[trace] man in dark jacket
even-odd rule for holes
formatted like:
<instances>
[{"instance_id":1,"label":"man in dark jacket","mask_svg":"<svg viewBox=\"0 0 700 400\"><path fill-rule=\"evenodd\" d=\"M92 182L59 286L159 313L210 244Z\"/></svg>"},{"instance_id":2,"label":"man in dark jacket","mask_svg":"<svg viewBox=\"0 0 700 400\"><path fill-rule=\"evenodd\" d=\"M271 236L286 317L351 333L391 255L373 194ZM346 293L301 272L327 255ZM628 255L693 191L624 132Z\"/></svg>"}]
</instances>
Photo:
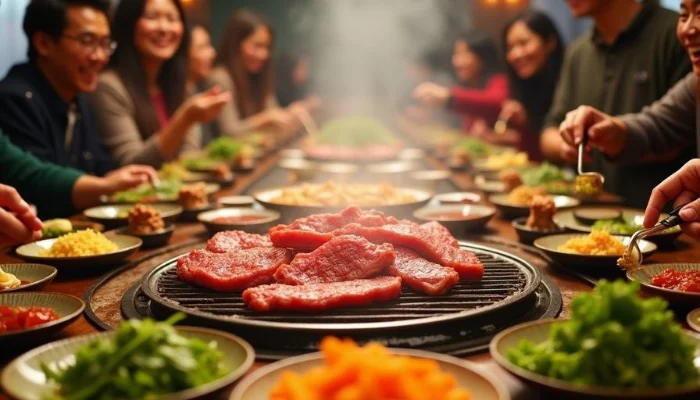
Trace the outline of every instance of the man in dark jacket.
<instances>
[{"instance_id":1,"label":"man in dark jacket","mask_svg":"<svg viewBox=\"0 0 700 400\"><path fill-rule=\"evenodd\" d=\"M15 65L0 83L0 128L16 145L42 159L60 166L75 168L87 173L102 176L113 168L113 163L101 146L92 109L83 93L96 90L98 73L105 67L116 45L111 39L108 15L110 4L109 0L33 0L27 8L23 27L29 42L29 62Z\"/></svg>"}]
</instances>

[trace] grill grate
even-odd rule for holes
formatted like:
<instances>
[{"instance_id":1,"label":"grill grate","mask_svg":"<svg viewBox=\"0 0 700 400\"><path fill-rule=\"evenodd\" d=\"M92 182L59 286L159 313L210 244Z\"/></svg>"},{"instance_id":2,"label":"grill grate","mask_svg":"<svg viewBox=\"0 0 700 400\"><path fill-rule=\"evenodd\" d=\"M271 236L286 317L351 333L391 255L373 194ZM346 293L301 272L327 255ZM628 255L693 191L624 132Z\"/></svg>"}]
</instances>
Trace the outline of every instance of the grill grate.
<instances>
[{"instance_id":1,"label":"grill grate","mask_svg":"<svg viewBox=\"0 0 700 400\"><path fill-rule=\"evenodd\" d=\"M529 287L535 288L539 282L539 274L526 268L518 262L491 252L470 249L477 254L486 268L482 281L472 283L460 282L448 294L441 296L428 296L404 289L401 296L394 301L361 307L335 309L320 313L299 313L281 312L259 313L249 309L245 306L239 293L221 293L183 283L176 275L176 262L172 261L158 273L153 273L145 281L157 294L155 300L166 306L173 304L199 316L208 315L221 319L257 321L265 323L305 324L382 323L414 320L460 314L505 302L514 295L521 294Z\"/></svg>"}]
</instances>

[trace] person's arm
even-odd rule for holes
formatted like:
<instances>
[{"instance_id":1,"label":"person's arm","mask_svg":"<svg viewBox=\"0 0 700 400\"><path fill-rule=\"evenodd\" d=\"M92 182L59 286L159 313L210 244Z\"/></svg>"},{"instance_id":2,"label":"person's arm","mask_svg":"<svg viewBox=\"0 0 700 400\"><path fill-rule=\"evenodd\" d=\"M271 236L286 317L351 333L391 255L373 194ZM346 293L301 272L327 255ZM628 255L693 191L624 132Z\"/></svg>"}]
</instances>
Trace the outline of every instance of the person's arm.
<instances>
[{"instance_id":1,"label":"person's arm","mask_svg":"<svg viewBox=\"0 0 700 400\"><path fill-rule=\"evenodd\" d=\"M221 135L235 137L250 131L259 130L264 128L274 123L272 116L273 115L266 110L277 109L277 102L274 97L267 99L266 104L267 107L265 111L251 116L247 118L242 118L239 112L235 93L236 89L234 83L225 68L218 67L214 69L207 81L208 86L218 86L223 90L231 93L231 101L224 105L216 120L216 126L218 131Z\"/></svg>"},{"instance_id":2,"label":"person's arm","mask_svg":"<svg viewBox=\"0 0 700 400\"><path fill-rule=\"evenodd\" d=\"M447 104L448 108L456 112L491 118L498 115L504 102L508 99L509 93L508 81L505 75L500 74L491 78L487 83L484 89L469 89L455 86L450 89L450 97Z\"/></svg>"},{"instance_id":3,"label":"person's arm","mask_svg":"<svg viewBox=\"0 0 700 400\"><path fill-rule=\"evenodd\" d=\"M619 118L626 127L626 141L621 153L609 155L621 163L630 164L639 161L641 155L650 153L659 154L667 153L686 145L690 139L696 135L696 128L697 106L695 94L697 79L692 72L673 87L664 97L645 108L639 113L625 115Z\"/></svg>"},{"instance_id":4,"label":"person's arm","mask_svg":"<svg viewBox=\"0 0 700 400\"><path fill-rule=\"evenodd\" d=\"M13 187L19 191L26 201L36 205L40 216L45 219L73 215L76 210L73 204L72 190L75 183L84 173L70 168L65 168L42 162L32 155L23 151L11 143L6 136L0 133L0 182Z\"/></svg>"}]
</instances>

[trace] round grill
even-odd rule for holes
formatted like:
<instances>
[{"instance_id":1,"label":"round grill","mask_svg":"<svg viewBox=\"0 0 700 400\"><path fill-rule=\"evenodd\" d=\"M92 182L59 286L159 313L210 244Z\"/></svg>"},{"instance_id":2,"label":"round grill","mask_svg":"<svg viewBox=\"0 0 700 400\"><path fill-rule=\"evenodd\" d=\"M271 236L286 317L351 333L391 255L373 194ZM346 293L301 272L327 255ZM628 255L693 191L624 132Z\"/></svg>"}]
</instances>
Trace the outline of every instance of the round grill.
<instances>
[{"instance_id":1,"label":"round grill","mask_svg":"<svg viewBox=\"0 0 700 400\"><path fill-rule=\"evenodd\" d=\"M217 325L229 325L229 328L296 331L355 335L365 333L433 325L480 317L514 305L528 298L537 288L542 279L539 270L524 260L492 248L460 242L461 247L476 253L486 268L481 282L472 283L460 282L448 294L441 296L427 296L405 289L399 298L390 302L361 307L335 309L320 313L301 313L281 312L259 313L249 309L244 305L240 293L221 293L183 283L176 275L177 258L163 263L143 278L141 285L143 292L159 306L165 314L180 311L192 317L213 322Z\"/></svg>"}]
</instances>

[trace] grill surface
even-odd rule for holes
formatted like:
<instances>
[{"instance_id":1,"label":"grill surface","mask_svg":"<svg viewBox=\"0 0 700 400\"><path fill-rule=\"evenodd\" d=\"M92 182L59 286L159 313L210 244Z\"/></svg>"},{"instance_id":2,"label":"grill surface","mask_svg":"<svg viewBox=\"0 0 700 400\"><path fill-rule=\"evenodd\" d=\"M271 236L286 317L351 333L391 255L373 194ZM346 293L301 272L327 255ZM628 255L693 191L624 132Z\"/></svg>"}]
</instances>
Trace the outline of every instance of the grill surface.
<instances>
[{"instance_id":1,"label":"grill surface","mask_svg":"<svg viewBox=\"0 0 700 400\"><path fill-rule=\"evenodd\" d=\"M190 285L181 281L176 274L176 259L166 262L144 277L141 288L148 297L167 310L184 312L191 316L213 320L223 323L253 327L275 329L353 333L422 326L472 318L505 308L524 300L535 291L541 280L539 270L523 260L491 248L463 243L462 247L477 254L485 267L483 281L476 283L459 283L445 296L427 296L405 289L400 297L392 302L376 304L371 306L340 309L315 314L282 312L260 313L250 310L245 306L239 293L220 293Z\"/></svg>"}]
</instances>

